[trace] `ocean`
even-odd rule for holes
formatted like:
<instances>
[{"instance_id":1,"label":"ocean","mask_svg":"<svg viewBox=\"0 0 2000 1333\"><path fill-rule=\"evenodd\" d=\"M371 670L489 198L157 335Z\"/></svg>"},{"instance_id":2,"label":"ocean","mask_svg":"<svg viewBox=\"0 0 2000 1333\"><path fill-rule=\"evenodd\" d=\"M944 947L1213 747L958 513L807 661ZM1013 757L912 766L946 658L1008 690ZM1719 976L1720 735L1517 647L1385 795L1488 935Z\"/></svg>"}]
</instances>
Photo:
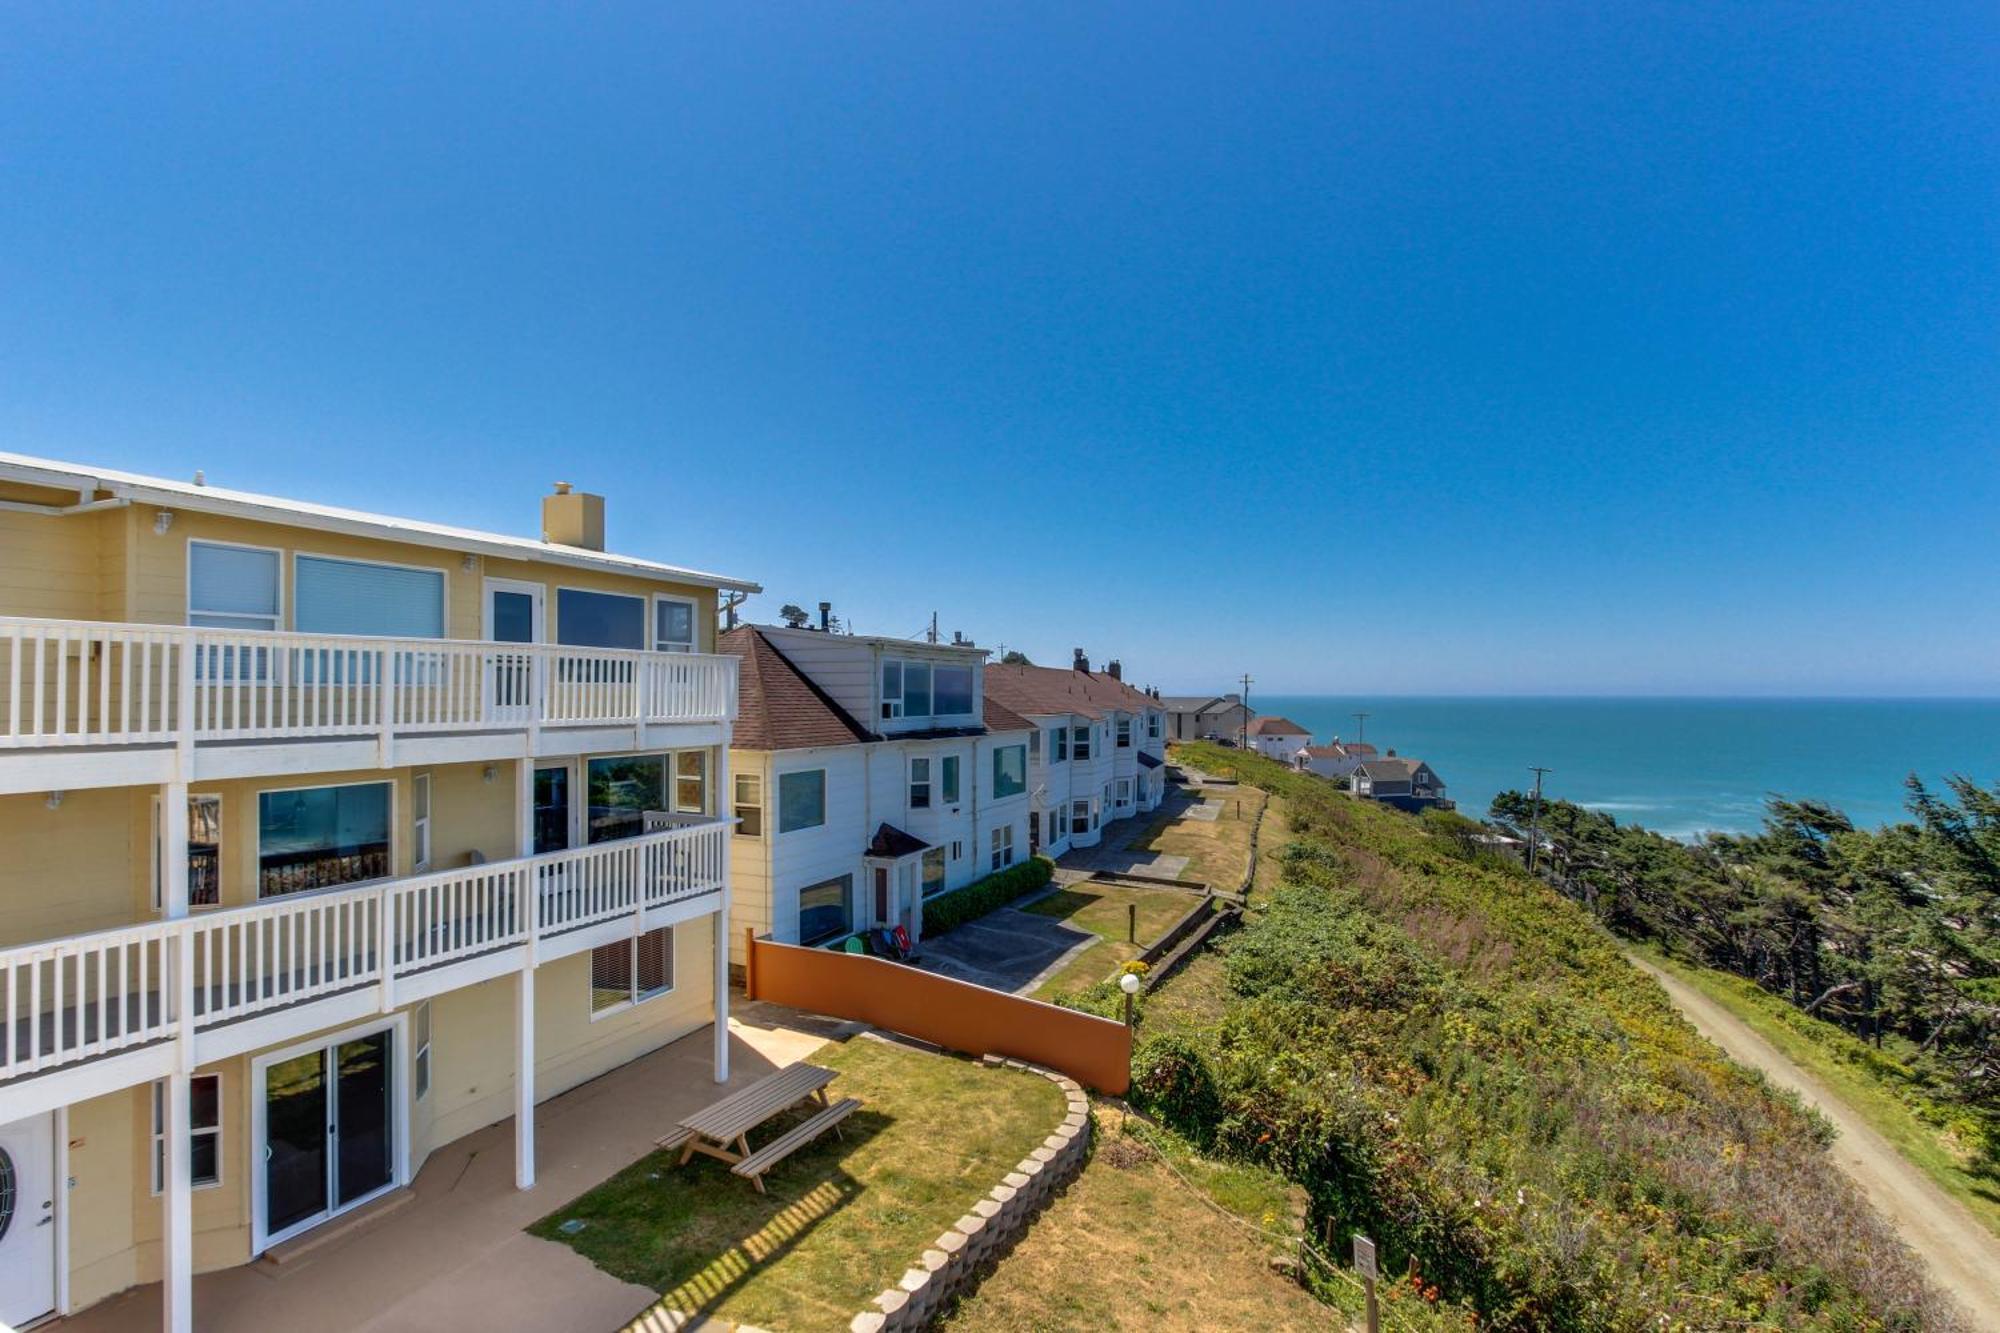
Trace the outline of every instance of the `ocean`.
<instances>
[{"instance_id":1,"label":"ocean","mask_svg":"<svg viewBox=\"0 0 2000 1333\"><path fill-rule=\"evenodd\" d=\"M1317 743L1336 735L1356 739L1356 711L1366 711L1365 739L1382 749L1424 759L1437 771L1462 813L1483 818L1494 793L1533 787L1532 764L1548 767L1544 792L1677 837L1758 828L1767 794L1823 800L1843 810L1858 826L1871 827L1905 818L1903 780L1913 772L1936 788L1951 774L1964 774L1986 786L2000 782L2000 699L1865 699L1252 696L1251 707L1259 714L1280 714L1313 731Z\"/></svg>"}]
</instances>

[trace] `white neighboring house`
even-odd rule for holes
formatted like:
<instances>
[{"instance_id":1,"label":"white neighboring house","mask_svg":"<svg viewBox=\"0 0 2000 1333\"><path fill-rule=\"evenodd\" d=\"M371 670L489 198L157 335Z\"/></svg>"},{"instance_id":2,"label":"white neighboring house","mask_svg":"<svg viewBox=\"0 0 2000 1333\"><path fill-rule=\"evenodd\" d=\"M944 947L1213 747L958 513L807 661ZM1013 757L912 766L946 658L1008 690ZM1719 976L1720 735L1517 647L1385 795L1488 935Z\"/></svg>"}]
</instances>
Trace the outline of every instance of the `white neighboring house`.
<instances>
[{"instance_id":1,"label":"white neighboring house","mask_svg":"<svg viewBox=\"0 0 2000 1333\"><path fill-rule=\"evenodd\" d=\"M1350 777L1361 764L1377 757L1376 746L1363 742L1345 743L1336 737L1326 746L1308 745L1300 750L1293 761L1298 769L1331 779Z\"/></svg>"},{"instance_id":2,"label":"white neighboring house","mask_svg":"<svg viewBox=\"0 0 2000 1333\"><path fill-rule=\"evenodd\" d=\"M746 929L788 944L836 943L878 926L903 925L915 942L923 936L923 901L1021 861L1029 855L1029 723L984 699L985 649L783 627L745 626L719 636L718 649L739 657L739 725L731 751L730 811L738 821L732 843L731 958L743 965Z\"/></svg>"},{"instance_id":3,"label":"white neighboring house","mask_svg":"<svg viewBox=\"0 0 2000 1333\"><path fill-rule=\"evenodd\" d=\"M1219 695L1155 697L1165 710L1169 739L1177 741L1202 739L1212 737L1233 740L1238 738L1253 716L1243 704L1238 693Z\"/></svg>"},{"instance_id":4,"label":"white neighboring house","mask_svg":"<svg viewBox=\"0 0 2000 1333\"><path fill-rule=\"evenodd\" d=\"M1311 734L1309 730L1281 716L1259 716L1251 721L1247 730L1246 741L1248 748L1261 755L1288 764L1293 763L1297 754L1311 743Z\"/></svg>"},{"instance_id":5,"label":"white neighboring house","mask_svg":"<svg viewBox=\"0 0 2000 1333\"><path fill-rule=\"evenodd\" d=\"M1164 798L1167 709L1157 694L1124 683L1119 661L1108 662L1102 672L1093 672L1085 655L1078 649L1068 669L1018 664L988 664L985 676L988 701L1026 719L1035 728L1030 745L1033 845L1042 854L1058 856L1068 849L1098 844L1105 824L1157 808Z\"/></svg>"},{"instance_id":6,"label":"white neighboring house","mask_svg":"<svg viewBox=\"0 0 2000 1333\"><path fill-rule=\"evenodd\" d=\"M1424 761L1397 756L1392 748L1384 758L1366 760L1356 769L1351 778L1353 795L1413 812L1436 806L1448 810L1453 808L1453 802L1446 798L1444 783Z\"/></svg>"}]
</instances>

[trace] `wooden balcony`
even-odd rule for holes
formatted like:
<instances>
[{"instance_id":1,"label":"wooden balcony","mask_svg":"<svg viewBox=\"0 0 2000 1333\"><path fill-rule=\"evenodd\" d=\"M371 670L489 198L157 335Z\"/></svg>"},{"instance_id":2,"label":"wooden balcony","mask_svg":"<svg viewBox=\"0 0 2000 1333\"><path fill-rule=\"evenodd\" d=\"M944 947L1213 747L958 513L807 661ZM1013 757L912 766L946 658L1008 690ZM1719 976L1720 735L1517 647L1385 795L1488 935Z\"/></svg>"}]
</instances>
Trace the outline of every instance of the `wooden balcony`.
<instances>
[{"instance_id":1,"label":"wooden balcony","mask_svg":"<svg viewBox=\"0 0 2000 1333\"><path fill-rule=\"evenodd\" d=\"M0 792L340 769L398 762L451 762L675 743L717 744L736 711L736 658L710 655L457 640L395 639L0 617Z\"/></svg>"},{"instance_id":2,"label":"wooden balcony","mask_svg":"<svg viewBox=\"0 0 2000 1333\"><path fill-rule=\"evenodd\" d=\"M356 887L283 896L252 905L0 950L0 1121L164 1075L173 1064L177 1042L192 1042L195 1063L219 1059L721 909L725 899L729 820L706 820L588 847ZM37 1086L67 1071L78 1076L46 1088Z\"/></svg>"}]
</instances>

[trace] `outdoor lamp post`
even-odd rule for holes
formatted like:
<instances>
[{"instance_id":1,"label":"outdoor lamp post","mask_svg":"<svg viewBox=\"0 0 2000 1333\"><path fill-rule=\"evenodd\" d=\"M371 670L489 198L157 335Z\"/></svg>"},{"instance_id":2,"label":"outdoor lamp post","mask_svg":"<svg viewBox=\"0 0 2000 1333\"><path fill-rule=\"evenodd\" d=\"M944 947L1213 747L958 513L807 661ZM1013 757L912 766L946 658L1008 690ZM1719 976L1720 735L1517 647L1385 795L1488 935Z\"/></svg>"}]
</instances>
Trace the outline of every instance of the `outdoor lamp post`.
<instances>
[{"instance_id":1,"label":"outdoor lamp post","mask_svg":"<svg viewBox=\"0 0 2000 1333\"><path fill-rule=\"evenodd\" d=\"M1120 978L1118 984L1124 996L1124 1022L1129 1028L1133 1023L1133 998L1141 988L1141 980L1138 974L1126 971Z\"/></svg>"}]
</instances>

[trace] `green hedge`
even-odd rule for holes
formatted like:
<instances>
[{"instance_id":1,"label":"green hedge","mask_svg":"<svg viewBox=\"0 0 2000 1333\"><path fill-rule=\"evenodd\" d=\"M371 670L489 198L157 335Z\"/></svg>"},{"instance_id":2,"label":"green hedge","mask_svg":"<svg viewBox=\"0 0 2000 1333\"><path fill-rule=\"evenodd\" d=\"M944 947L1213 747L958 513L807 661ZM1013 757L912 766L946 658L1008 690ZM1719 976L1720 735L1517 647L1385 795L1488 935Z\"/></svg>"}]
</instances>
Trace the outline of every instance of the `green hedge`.
<instances>
[{"instance_id":1,"label":"green hedge","mask_svg":"<svg viewBox=\"0 0 2000 1333\"><path fill-rule=\"evenodd\" d=\"M926 938L941 935L968 921L981 917L1048 883L1052 877L1054 863L1046 858L1038 856L963 887L934 897L924 902L923 933Z\"/></svg>"}]
</instances>

